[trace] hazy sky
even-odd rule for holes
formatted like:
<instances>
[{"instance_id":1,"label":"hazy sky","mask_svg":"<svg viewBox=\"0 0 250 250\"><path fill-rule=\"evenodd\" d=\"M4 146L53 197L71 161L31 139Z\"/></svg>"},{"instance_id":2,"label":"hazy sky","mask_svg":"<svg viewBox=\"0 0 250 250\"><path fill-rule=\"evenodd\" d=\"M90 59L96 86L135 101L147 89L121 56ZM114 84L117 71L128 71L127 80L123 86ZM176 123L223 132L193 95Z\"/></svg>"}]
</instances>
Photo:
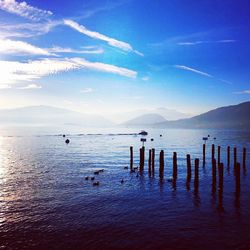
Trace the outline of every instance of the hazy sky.
<instances>
[{"instance_id":1,"label":"hazy sky","mask_svg":"<svg viewBox=\"0 0 250 250\"><path fill-rule=\"evenodd\" d=\"M167 107L190 113L199 113L215 107L239 103L250 99L250 13L250 2L245 0L108 0L69 1L63 0L28 0L24 2L12 0L0 0L0 108L7 108L31 105L50 105L88 112L106 113L148 108Z\"/></svg>"}]
</instances>

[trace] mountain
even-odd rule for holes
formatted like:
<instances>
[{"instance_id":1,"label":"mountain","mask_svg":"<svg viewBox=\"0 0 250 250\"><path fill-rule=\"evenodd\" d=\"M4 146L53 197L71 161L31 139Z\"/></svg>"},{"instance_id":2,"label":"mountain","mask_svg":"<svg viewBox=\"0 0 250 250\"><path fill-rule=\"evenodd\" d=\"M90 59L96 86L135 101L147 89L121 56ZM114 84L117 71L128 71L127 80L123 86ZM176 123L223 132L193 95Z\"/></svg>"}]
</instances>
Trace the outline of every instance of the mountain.
<instances>
[{"instance_id":1,"label":"mountain","mask_svg":"<svg viewBox=\"0 0 250 250\"><path fill-rule=\"evenodd\" d=\"M65 124L72 125L78 125L87 127L91 126L92 127L105 127L114 125L112 122L102 116L89 114L85 114L65 109L48 106L30 106L28 107L19 108L13 109L4 109L0 110L0 125L4 124L25 125L29 124L32 125L61 125Z\"/></svg>"},{"instance_id":2,"label":"mountain","mask_svg":"<svg viewBox=\"0 0 250 250\"><path fill-rule=\"evenodd\" d=\"M155 124L160 123L166 122L166 119L160 115L159 114L151 113L152 114L147 114L139 116L126 122L121 124L121 125L126 126L151 126Z\"/></svg>"},{"instance_id":3,"label":"mountain","mask_svg":"<svg viewBox=\"0 0 250 250\"><path fill-rule=\"evenodd\" d=\"M160 108L152 109L140 109L128 112L124 112L116 113L111 115L107 115L107 117L115 122L120 123L124 123L129 120L131 120L140 116L150 114L157 114L169 121L174 120L193 117L191 116L193 115L189 114L183 113L173 109L169 109L164 107L158 107Z\"/></svg>"},{"instance_id":4,"label":"mountain","mask_svg":"<svg viewBox=\"0 0 250 250\"><path fill-rule=\"evenodd\" d=\"M162 116L167 120L169 121L174 120L188 118L192 117L192 115L190 114L185 113L177 111L177 110L165 108L163 107L159 107L161 108L156 108L154 111L154 113L156 113Z\"/></svg>"},{"instance_id":5,"label":"mountain","mask_svg":"<svg viewBox=\"0 0 250 250\"><path fill-rule=\"evenodd\" d=\"M193 117L188 119L183 119L175 121L168 121L159 123L154 125L155 127L176 128L212 128L235 129L250 129L250 102L243 102L245 103L218 108L202 114Z\"/></svg>"}]
</instances>

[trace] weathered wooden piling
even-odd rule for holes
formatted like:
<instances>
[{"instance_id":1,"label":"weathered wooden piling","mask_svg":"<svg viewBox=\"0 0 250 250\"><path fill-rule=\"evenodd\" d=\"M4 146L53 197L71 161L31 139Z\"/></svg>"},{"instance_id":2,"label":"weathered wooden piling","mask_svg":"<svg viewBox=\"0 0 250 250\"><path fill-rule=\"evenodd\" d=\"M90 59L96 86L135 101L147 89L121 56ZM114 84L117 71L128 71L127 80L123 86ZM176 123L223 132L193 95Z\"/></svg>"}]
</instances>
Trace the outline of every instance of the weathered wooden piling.
<instances>
[{"instance_id":1,"label":"weathered wooden piling","mask_svg":"<svg viewBox=\"0 0 250 250\"><path fill-rule=\"evenodd\" d=\"M194 189L195 193L197 193L199 188L199 160L197 157L195 160L195 170L194 185Z\"/></svg>"},{"instance_id":2,"label":"weathered wooden piling","mask_svg":"<svg viewBox=\"0 0 250 250\"><path fill-rule=\"evenodd\" d=\"M149 149L149 153L148 164L148 170L150 176L151 174L152 160L152 152L151 151L153 150Z\"/></svg>"},{"instance_id":3,"label":"weathered wooden piling","mask_svg":"<svg viewBox=\"0 0 250 250\"><path fill-rule=\"evenodd\" d=\"M174 179L177 178L177 154L175 151L173 154L173 177Z\"/></svg>"},{"instance_id":4,"label":"weathered wooden piling","mask_svg":"<svg viewBox=\"0 0 250 250\"><path fill-rule=\"evenodd\" d=\"M203 165L205 165L206 157L206 144L203 144Z\"/></svg>"},{"instance_id":5,"label":"weathered wooden piling","mask_svg":"<svg viewBox=\"0 0 250 250\"><path fill-rule=\"evenodd\" d=\"M133 148L134 147L130 146L130 171L134 170L133 169Z\"/></svg>"},{"instance_id":6,"label":"weathered wooden piling","mask_svg":"<svg viewBox=\"0 0 250 250\"><path fill-rule=\"evenodd\" d=\"M212 144L212 158L211 156L212 160L212 162L215 157L215 146L216 145Z\"/></svg>"},{"instance_id":7,"label":"weathered wooden piling","mask_svg":"<svg viewBox=\"0 0 250 250\"><path fill-rule=\"evenodd\" d=\"M217 159L213 158L212 163L212 195L214 196L216 192L216 171L217 167L216 164L216 160Z\"/></svg>"},{"instance_id":8,"label":"weathered wooden piling","mask_svg":"<svg viewBox=\"0 0 250 250\"><path fill-rule=\"evenodd\" d=\"M141 149L140 147L140 171L143 171L144 169L145 154L145 149L144 145Z\"/></svg>"},{"instance_id":9,"label":"weathered wooden piling","mask_svg":"<svg viewBox=\"0 0 250 250\"><path fill-rule=\"evenodd\" d=\"M160 179L163 179L164 175L164 151L162 150L160 151L159 166L159 175Z\"/></svg>"},{"instance_id":10,"label":"weathered wooden piling","mask_svg":"<svg viewBox=\"0 0 250 250\"><path fill-rule=\"evenodd\" d=\"M217 173L216 168L217 170L216 165L216 159L214 158L212 162L212 177L214 182L216 182L216 171Z\"/></svg>"},{"instance_id":11,"label":"weathered wooden piling","mask_svg":"<svg viewBox=\"0 0 250 250\"><path fill-rule=\"evenodd\" d=\"M246 149L244 146L243 151L243 157L242 161L243 169L247 168L246 167Z\"/></svg>"},{"instance_id":12,"label":"weathered wooden piling","mask_svg":"<svg viewBox=\"0 0 250 250\"><path fill-rule=\"evenodd\" d=\"M219 188L222 189L223 188L224 176L224 164L222 163L221 162L218 166L219 180Z\"/></svg>"},{"instance_id":13,"label":"weathered wooden piling","mask_svg":"<svg viewBox=\"0 0 250 250\"><path fill-rule=\"evenodd\" d=\"M240 192L240 169L241 171L240 167L240 163L236 163L235 170L235 184L236 184L235 188L236 192Z\"/></svg>"},{"instance_id":14,"label":"weathered wooden piling","mask_svg":"<svg viewBox=\"0 0 250 250\"><path fill-rule=\"evenodd\" d=\"M217 163L219 166L220 162L220 156L221 150L221 146L218 146L218 152Z\"/></svg>"},{"instance_id":15,"label":"weathered wooden piling","mask_svg":"<svg viewBox=\"0 0 250 250\"><path fill-rule=\"evenodd\" d=\"M199 160L197 157L195 160L195 180L198 180L199 178Z\"/></svg>"},{"instance_id":16,"label":"weathered wooden piling","mask_svg":"<svg viewBox=\"0 0 250 250\"><path fill-rule=\"evenodd\" d=\"M228 146L227 149L227 166L230 166L230 146Z\"/></svg>"},{"instance_id":17,"label":"weathered wooden piling","mask_svg":"<svg viewBox=\"0 0 250 250\"><path fill-rule=\"evenodd\" d=\"M191 174L192 176L191 171L191 158L190 154L188 154L186 155L187 165L187 179L191 179Z\"/></svg>"},{"instance_id":18,"label":"weathered wooden piling","mask_svg":"<svg viewBox=\"0 0 250 250\"><path fill-rule=\"evenodd\" d=\"M237 149L238 148L234 147L234 166L236 166L237 162Z\"/></svg>"},{"instance_id":19,"label":"weathered wooden piling","mask_svg":"<svg viewBox=\"0 0 250 250\"><path fill-rule=\"evenodd\" d=\"M151 157L152 161L152 173L154 174L155 160L155 150L153 147L151 152L152 154L152 159Z\"/></svg>"},{"instance_id":20,"label":"weathered wooden piling","mask_svg":"<svg viewBox=\"0 0 250 250\"><path fill-rule=\"evenodd\" d=\"M236 163L235 170L235 207L238 208L240 207L240 193L241 191L240 176L241 178L240 173L241 169L240 168L240 163Z\"/></svg>"}]
</instances>

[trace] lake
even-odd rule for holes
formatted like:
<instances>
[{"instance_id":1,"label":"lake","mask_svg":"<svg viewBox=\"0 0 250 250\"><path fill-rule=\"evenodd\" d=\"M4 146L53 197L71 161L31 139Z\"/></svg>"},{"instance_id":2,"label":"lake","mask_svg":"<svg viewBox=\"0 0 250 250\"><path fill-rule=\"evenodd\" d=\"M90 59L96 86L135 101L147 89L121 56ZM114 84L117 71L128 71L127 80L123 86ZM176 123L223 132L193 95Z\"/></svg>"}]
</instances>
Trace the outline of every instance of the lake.
<instances>
[{"instance_id":1,"label":"lake","mask_svg":"<svg viewBox=\"0 0 250 250\"><path fill-rule=\"evenodd\" d=\"M250 174L249 169L250 131L212 130L180 130L149 129L147 139L145 169L143 173L132 173L123 167L129 166L129 147L134 146L134 165L139 166L139 150L141 144L137 129L117 128L108 129L50 128L34 127L18 128L2 128L0 130L0 249L250 249ZM199 189L194 191L193 174L189 188L186 183L186 154L191 154L192 164L192 171L194 171L194 158L202 158L202 138L208 135L206 164L199 167ZM218 184L213 190L212 182L211 147L213 143L221 146L221 161L225 163L223 193L219 196ZM235 191L235 178L233 168L233 155L231 151L231 165L226 167L226 149L228 145L238 148L238 161L242 162L242 148L247 147L247 165L245 171L241 168L241 186L240 193ZM155 176L149 176L147 163L148 151L152 147L156 148ZM178 154L178 177L175 186L170 179L172 175L172 157L174 150ZM164 180L159 180L159 152L163 149L165 153L165 161ZM100 182L100 186L93 186L93 181L85 180L85 176L95 176L95 180ZM94 171L104 169L99 175L94 175ZM71 139L69 144L64 143L66 138ZM61 137L64 132L67 138Z\"/></svg>"}]
</instances>

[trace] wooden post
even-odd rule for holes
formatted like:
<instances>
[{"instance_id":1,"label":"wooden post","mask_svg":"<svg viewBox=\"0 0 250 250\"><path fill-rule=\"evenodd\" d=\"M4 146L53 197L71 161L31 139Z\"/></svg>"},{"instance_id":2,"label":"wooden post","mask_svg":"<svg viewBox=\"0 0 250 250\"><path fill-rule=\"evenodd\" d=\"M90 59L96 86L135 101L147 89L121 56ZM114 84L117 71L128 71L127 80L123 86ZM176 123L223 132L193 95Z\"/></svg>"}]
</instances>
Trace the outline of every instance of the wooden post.
<instances>
[{"instance_id":1,"label":"wooden post","mask_svg":"<svg viewBox=\"0 0 250 250\"><path fill-rule=\"evenodd\" d=\"M230 164L230 146L228 146L227 149L227 166L231 165Z\"/></svg>"},{"instance_id":2,"label":"wooden post","mask_svg":"<svg viewBox=\"0 0 250 250\"><path fill-rule=\"evenodd\" d=\"M153 148L151 152L152 152L152 173L154 174L155 160L155 149Z\"/></svg>"},{"instance_id":3,"label":"wooden post","mask_svg":"<svg viewBox=\"0 0 250 250\"><path fill-rule=\"evenodd\" d=\"M145 147L143 146L144 147L140 148L140 171L143 171L144 170L144 166L145 154Z\"/></svg>"},{"instance_id":4,"label":"wooden post","mask_svg":"<svg viewBox=\"0 0 250 250\"><path fill-rule=\"evenodd\" d=\"M216 182L216 168L217 170L216 165L216 159L213 159L212 166L212 176L214 181Z\"/></svg>"},{"instance_id":5,"label":"wooden post","mask_svg":"<svg viewBox=\"0 0 250 250\"><path fill-rule=\"evenodd\" d=\"M212 162L215 157L215 146L216 145L212 144Z\"/></svg>"},{"instance_id":6,"label":"wooden post","mask_svg":"<svg viewBox=\"0 0 250 250\"><path fill-rule=\"evenodd\" d=\"M224 167L223 163L220 163L218 168L219 168L218 170L219 174L219 188L222 189L223 189L223 185L224 171Z\"/></svg>"},{"instance_id":7,"label":"wooden post","mask_svg":"<svg viewBox=\"0 0 250 250\"><path fill-rule=\"evenodd\" d=\"M151 149L149 149L149 153L148 166L148 170L150 175L151 175L151 171L152 159L151 160L152 156Z\"/></svg>"},{"instance_id":8,"label":"wooden post","mask_svg":"<svg viewBox=\"0 0 250 250\"><path fill-rule=\"evenodd\" d=\"M212 194L215 195L216 191L216 168L217 170L216 164L216 160L215 157L212 161Z\"/></svg>"},{"instance_id":9,"label":"wooden post","mask_svg":"<svg viewBox=\"0 0 250 250\"><path fill-rule=\"evenodd\" d=\"M236 188L236 192L240 192L240 169L241 171L240 167L240 163L236 163L235 170L235 174Z\"/></svg>"},{"instance_id":10,"label":"wooden post","mask_svg":"<svg viewBox=\"0 0 250 250\"><path fill-rule=\"evenodd\" d=\"M132 172L133 168L133 148L134 147L130 146L130 169Z\"/></svg>"},{"instance_id":11,"label":"wooden post","mask_svg":"<svg viewBox=\"0 0 250 250\"><path fill-rule=\"evenodd\" d=\"M199 179L199 160L197 157L195 160L195 179Z\"/></svg>"},{"instance_id":12,"label":"wooden post","mask_svg":"<svg viewBox=\"0 0 250 250\"><path fill-rule=\"evenodd\" d=\"M220 162L220 156L221 146L218 146L218 156L217 163L219 166Z\"/></svg>"},{"instance_id":13,"label":"wooden post","mask_svg":"<svg viewBox=\"0 0 250 250\"><path fill-rule=\"evenodd\" d=\"M199 184L199 160L197 157L195 160L195 171L194 186L195 192L199 191L198 190Z\"/></svg>"},{"instance_id":14,"label":"wooden post","mask_svg":"<svg viewBox=\"0 0 250 250\"><path fill-rule=\"evenodd\" d=\"M160 159L159 170L159 175L160 179L163 179L164 175L164 152L162 149L160 152L160 157L159 161Z\"/></svg>"},{"instance_id":15,"label":"wooden post","mask_svg":"<svg viewBox=\"0 0 250 250\"><path fill-rule=\"evenodd\" d=\"M234 147L234 166L236 166L237 162L237 149L238 148Z\"/></svg>"},{"instance_id":16,"label":"wooden post","mask_svg":"<svg viewBox=\"0 0 250 250\"><path fill-rule=\"evenodd\" d=\"M190 154L187 154L186 158L187 162L187 179L191 179L191 174L192 176L191 171L191 159Z\"/></svg>"},{"instance_id":17,"label":"wooden post","mask_svg":"<svg viewBox=\"0 0 250 250\"><path fill-rule=\"evenodd\" d=\"M243 151L243 158L242 165L243 163L243 168L246 168L246 149L244 146Z\"/></svg>"},{"instance_id":18,"label":"wooden post","mask_svg":"<svg viewBox=\"0 0 250 250\"><path fill-rule=\"evenodd\" d=\"M206 155L206 144L203 144L203 165L205 165Z\"/></svg>"},{"instance_id":19,"label":"wooden post","mask_svg":"<svg viewBox=\"0 0 250 250\"><path fill-rule=\"evenodd\" d=\"M177 178L177 154L175 151L173 154L173 177L174 179Z\"/></svg>"}]
</instances>

